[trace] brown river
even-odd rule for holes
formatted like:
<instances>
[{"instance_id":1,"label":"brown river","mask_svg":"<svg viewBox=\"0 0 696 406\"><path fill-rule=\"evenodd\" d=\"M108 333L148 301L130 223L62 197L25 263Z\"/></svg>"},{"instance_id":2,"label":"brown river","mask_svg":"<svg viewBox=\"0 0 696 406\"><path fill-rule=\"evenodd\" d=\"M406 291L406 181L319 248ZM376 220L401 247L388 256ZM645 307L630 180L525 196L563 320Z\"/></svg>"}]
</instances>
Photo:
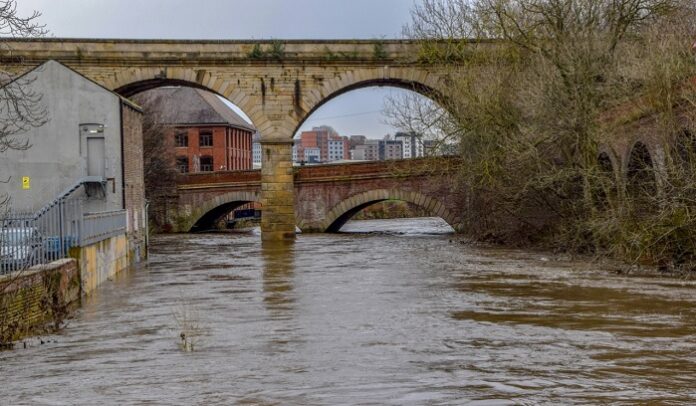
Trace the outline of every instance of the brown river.
<instances>
[{"instance_id":1,"label":"brown river","mask_svg":"<svg viewBox=\"0 0 696 406\"><path fill-rule=\"evenodd\" d=\"M262 245L258 232L159 236L152 240L150 266L124 273L88 297L66 328L43 344L32 341L28 347L0 353L0 405L164 405L215 404L268 405L344 405L367 404L407 405L606 404L696 404L696 283L672 279L620 276L595 264L556 260L538 253L472 247L460 244L439 219L417 219L358 221L348 223L340 235L300 235L294 244Z\"/></svg>"}]
</instances>

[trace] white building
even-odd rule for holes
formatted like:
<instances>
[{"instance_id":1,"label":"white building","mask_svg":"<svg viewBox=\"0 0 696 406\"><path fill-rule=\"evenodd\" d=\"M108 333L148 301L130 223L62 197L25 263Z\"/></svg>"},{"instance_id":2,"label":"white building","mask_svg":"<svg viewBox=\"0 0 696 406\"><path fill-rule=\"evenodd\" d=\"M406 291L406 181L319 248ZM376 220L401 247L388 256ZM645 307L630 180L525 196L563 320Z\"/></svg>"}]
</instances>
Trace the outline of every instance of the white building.
<instances>
[{"instance_id":1,"label":"white building","mask_svg":"<svg viewBox=\"0 0 696 406\"><path fill-rule=\"evenodd\" d=\"M404 159L411 158L424 157L424 147L422 141L413 133L398 133L393 137L397 140L402 142L402 151Z\"/></svg>"},{"instance_id":2,"label":"white building","mask_svg":"<svg viewBox=\"0 0 696 406\"><path fill-rule=\"evenodd\" d=\"M305 148L304 151L304 161L308 163L320 163L321 161L321 149L317 147L315 148Z\"/></svg>"},{"instance_id":3,"label":"white building","mask_svg":"<svg viewBox=\"0 0 696 406\"><path fill-rule=\"evenodd\" d=\"M344 140L328 140L328 162L342 160L344 159L344 148L345 144Z\"/></svg>"},{"instance_id":4,"label":"white building","mask_svg":"<svg viewBox=\"0 0 696 406\"><path fill-rule=\"evenodd\" d=\"M252 163L254 168L260 168L262 164L262 150L260 142L260 133L257 131L252 138Z\"/></svg>"}]
</instances>

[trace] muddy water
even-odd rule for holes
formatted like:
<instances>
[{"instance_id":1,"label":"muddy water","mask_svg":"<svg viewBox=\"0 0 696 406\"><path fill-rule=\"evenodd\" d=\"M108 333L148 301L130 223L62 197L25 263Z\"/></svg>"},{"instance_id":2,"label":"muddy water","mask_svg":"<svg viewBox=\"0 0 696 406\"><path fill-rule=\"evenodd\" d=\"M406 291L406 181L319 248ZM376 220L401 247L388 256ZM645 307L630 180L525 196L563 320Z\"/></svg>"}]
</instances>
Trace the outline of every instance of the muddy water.
<instances>
[{"instance_id":1,"label":"muddy water","mask_svg":"<svg viewBox=\"0 0 696 406\"><path fill-rule=\"evenodd\" d=\"M472 248L456 243L443 224L434 219L356 222L345 225L350 234L300 236L293 245L262 245L256 233L163 236L154 239L150 267L124 274L87 299L67 328L48 343L0 354L0 404L297 404L320 405L349 404L569 404L696 403L696 289L692 282L616 276L591 264L549 261L540 254ZM180 348L182 330L194 336L194 351L188 353Z\"/></svg>"}]
</instances>

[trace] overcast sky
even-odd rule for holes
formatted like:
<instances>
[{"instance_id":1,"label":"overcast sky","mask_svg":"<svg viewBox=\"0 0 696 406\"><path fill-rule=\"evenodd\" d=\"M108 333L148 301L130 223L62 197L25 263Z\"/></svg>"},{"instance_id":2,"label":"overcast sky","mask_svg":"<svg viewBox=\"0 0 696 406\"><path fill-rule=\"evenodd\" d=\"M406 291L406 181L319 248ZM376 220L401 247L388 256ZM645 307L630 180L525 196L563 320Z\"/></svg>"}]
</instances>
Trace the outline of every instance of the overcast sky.
<instances>
[{"instance_id":1,"label":"overcast sky","mask_svg":"<svg viewBox=\"0 0 696 406\"><path fill-rule=\"evenodd\" d=\"M43 14L41 18L54 37L103 38L226 39L270 39L400 38L402 27L410 21L410 12L415 0L153 0L18 0L18 8L24 15L36 10ZM396 131L383 123L381 117L384 95L403 91L391 88L368 88L347 93L334 99L315 112L304 125L303 129L324 124L332 125L343 135L364 134L374 138Z\"/></svg>"}]
</instances>

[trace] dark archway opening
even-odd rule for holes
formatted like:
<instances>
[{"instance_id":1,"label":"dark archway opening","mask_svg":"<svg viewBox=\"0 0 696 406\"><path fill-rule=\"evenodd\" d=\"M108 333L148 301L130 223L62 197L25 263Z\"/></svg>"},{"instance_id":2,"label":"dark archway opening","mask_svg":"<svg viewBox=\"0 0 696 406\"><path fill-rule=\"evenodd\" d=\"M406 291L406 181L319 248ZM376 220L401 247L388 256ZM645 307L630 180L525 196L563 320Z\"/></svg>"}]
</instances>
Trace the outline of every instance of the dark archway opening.
<instances>
[{"instance_id":1,"label":"dark archway opening","mask_svg":"<svg viewBox=\"0 0 696 406\"><path fill-rule=\"evenodd\" d=\"M638 218L652 212L656 209L658 190L655 171L653 165L653 161L649 151L645 144L638 142L634 146L629 157L627 173L626 196L633 209L634 216Z\"/></svg>"},{"instance_id":2,"label":"dark archway opening","mask_svg":"<svg viewBox=\"0 0 696 406\"><path fill-rule=\"evenodd\" d=\"M593 182L593 194L596 207L603 210L609 207L610 199L613 199L616 195L616 178L613 163L608 153L603 152L598 155L596 176L595 177L596 182Z\"/></svg>"},{"instance_id":3,"label":"dark archway opening","mask_svg":"<svg viewBox=\"0 0 696 406\"><path fill-rule=\"evenodd\" d=\"M233 201L218 206L207 212L196 221L189 231L192 232L200 232L234 228L235 225L239 225L241 221L247 221L252 224L260 220L261 213L259 204L251 201Z\"/></svg>"},{"instance_id":4,"label":"dark archway opening","mask_svg":"<svg viewBox=\"0 0 696 406\"><path fill-rule=\"evenodd\" d=\"M330 224L325 232L332 233L347 232L351 233L356 232L360 233L369 232L393 232L410 233L415 229L409 223L422 223L416 227L427 227L426 234L442 234L455 232L453 226L444 219L430 213L427 209L399 199L376 199L358 205L343 213ZM379 213L390 205L398 207L397 212L385 213ZM370 209L378 209L366 217L356 218ZM431 221L426 224L421 220L438 218L438 221ZM363 221L367 219L375 220L377 221ZM355 227L348 227L349 223ZM363 225L355 226L359 223Z\"/></svg>"},{"instance_id":5,"label":"dark archway opening","mask_svg":"<svg viewBox=\"0 0 696 406\"><path fill-rule=\"evenodd\" d=\"M641 142L637 142L633 147L629 156L627 171L627 190L630 196L636 197L641 196L653 196L657 191L656 179L653 165L653 161L647 146Z\"/></svg>"}]
</instances>

